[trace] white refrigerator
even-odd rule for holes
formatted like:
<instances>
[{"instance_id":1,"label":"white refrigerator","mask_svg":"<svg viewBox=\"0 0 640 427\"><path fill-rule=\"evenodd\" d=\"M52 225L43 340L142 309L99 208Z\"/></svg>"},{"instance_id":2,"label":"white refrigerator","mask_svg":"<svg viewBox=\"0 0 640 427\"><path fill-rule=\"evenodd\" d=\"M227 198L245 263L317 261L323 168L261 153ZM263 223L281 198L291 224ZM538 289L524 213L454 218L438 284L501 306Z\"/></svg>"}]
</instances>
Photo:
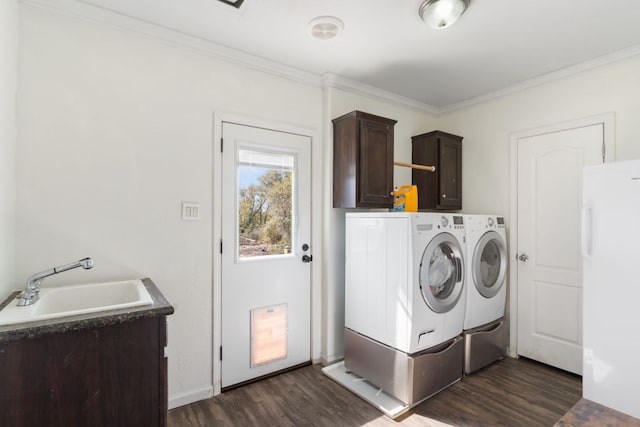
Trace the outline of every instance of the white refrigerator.
<instances>
[{"instance_id":1,"label":"white refrigerator","mask_svg":"<svg viewBox=\"0 0 640 427\"><path fill-rule=\"evenodd\" d=\"M582 227L583 283L583 397L640 419L640 160L636 160L584 167Z\"/></svg>"}]
</instances>

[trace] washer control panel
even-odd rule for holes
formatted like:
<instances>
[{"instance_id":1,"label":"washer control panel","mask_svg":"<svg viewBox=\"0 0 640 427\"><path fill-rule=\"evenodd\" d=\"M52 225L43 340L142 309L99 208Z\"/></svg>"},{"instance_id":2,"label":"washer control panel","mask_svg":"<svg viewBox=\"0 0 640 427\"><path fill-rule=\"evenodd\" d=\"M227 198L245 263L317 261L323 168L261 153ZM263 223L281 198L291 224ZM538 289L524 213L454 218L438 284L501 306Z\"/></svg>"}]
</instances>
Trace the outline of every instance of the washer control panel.
<instances>
[{"instance_id":1,"label":"washer control panel","mask_svg":"<svg viewBox=\"0 0 640 427\"><path fill-rule=\"evenodd\" d=\"M442 215L439 223L437 226L438 229L447 229L464 230L464 220L463 216L459 215Z\"/></svg>"}]
</instances>

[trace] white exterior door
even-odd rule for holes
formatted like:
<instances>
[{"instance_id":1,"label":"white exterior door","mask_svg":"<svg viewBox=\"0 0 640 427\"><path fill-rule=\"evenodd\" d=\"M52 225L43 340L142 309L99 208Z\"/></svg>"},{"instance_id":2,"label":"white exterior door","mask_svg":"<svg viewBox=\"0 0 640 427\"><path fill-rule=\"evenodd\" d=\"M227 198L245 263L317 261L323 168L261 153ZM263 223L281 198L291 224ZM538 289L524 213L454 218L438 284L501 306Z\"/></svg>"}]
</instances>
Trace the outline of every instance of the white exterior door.
<instances>
[{"instance_id":1,"label":"white exterior door","mask_svg":"<svg viewBox=\"0 0 640 427\"><path fill-rule=\"evenodd\" d=\"M517 167L518 191L517 213L518 217L517 236L517 277L518 294L517 344L518 354L578 374L582 374L582 261L580 248L583 166L603 163L603 124L582 127L518 139L517 143L518 163Z\"/></svg>"},{"instance_id":2,"label":"white exterior door","mask_svg":"<svg viewBox=\"0 0 640 427\"><path fill-rule=\"evenodd\" d=\"M222 331L220 355L221 359L221 384L223 389L310 361L310 264L311 258L310 243L310 137L223 122L222 126L223 146L222 163L222 282L221 311Z\"/></svg>"}]
</instances>

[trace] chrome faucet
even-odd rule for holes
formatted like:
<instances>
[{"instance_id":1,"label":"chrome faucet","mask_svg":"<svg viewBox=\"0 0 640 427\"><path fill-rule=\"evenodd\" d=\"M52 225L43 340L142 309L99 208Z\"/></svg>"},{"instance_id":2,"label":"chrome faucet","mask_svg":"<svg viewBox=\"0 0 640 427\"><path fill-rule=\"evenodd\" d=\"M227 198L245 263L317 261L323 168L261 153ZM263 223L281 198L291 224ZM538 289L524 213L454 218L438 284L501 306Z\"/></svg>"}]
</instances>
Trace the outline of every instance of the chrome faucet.
<instances>
[{"instance_id":1,"label":"chrome faucet","mask_svg":"<svg viewBox=\"0 0 640 427\"><path fill-rule=\"evenodd\" d=\"M17 305L20 306L27 306L35 303L38 299L41 285L44 278L66 271L80 267L84 269L91 269L94 265L92 258L85 258L76 262L56 267L34 274L28 278L26 287L21 294L21 297Z\"/></svg>"}]
</instances>

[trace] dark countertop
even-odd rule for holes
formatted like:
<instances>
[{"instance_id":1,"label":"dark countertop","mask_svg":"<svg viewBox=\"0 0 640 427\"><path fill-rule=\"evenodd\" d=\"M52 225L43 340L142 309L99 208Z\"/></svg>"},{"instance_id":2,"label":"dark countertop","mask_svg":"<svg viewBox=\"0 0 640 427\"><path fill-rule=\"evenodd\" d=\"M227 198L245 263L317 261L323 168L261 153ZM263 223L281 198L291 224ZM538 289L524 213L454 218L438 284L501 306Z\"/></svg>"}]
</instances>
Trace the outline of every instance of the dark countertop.
<instances>
[{"instance_id":1,"label":"dark countertop","mask_svg":"<svg viewBox=\"0 0 640 427\"><path fill-rule=\"evenodd\" d=\"M0 326L0 343L14 340L35 338L49 334L66 332L70 331L102 327L143 318L169 315L174 313L174 309L158 289L150 278L144 278L142 281L153 300L152 305L125 308L113 310L96 312L39 321ZM0 310L13 301L20 292L18 291L13 293L4 301L0 305Z\"/></svg>"},{"instance_id":2,"label":"dark countertop","mask_svg":"<svg viewBox=\"0 0 640 427\"><path fill-rule=\"evenodd\" d=\"M573 408L562 417L555 425L555 427L599 426L616 427L627 427L640 426L640 419L636 418L630 416L607 407L583 398L575 404Z\"/></svg>"}]
</instances>

